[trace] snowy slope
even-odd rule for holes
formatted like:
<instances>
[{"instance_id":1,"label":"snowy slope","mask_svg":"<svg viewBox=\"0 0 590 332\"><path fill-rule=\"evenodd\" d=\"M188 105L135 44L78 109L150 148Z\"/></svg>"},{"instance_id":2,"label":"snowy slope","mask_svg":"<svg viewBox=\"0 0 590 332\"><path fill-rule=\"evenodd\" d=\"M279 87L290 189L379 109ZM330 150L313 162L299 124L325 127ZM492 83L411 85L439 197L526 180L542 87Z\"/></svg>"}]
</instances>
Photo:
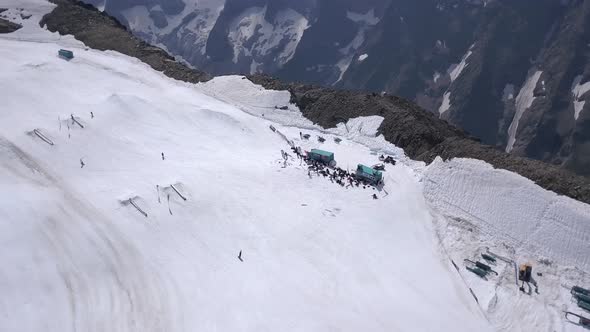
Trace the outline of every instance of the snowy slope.
<instances>
[{"instance_id":1,"label":"snowy slope","mask_svg":"<svg viewBox=\"0 0 590 332\"><path fill-rule=\"evenodd\" d=\"M521 177L473 160L438 161L429 166L408 159L401 150L375 134L383 119L377 116L353 119L328 131L304 119L286 91L268 91L239 76L218 77L207 83L194 85L171 80L137 60L117 53L88 50L74 39L51 34L36 25L43 12L52 8L40 0L14 1L8 5L34 14L22 30L0 37L0 184L5 195L0 202L0 264L11 267L0 272L0 331L380 331L575 331L577 327L564 321L560 310L575 310L565 286L590 284L588 260L589 206L545 191ZM359 163L373 165L382 153L394 156L399 165L386 167L384 190L341 187L312 173L293 156L284 165L280 150L290 151L286 139L269 129L270 124L303 150L319 147L334 152L340 168L353 169ZM520 295L509 266L497 266L501 276L486 282L452 266L486 246L515 260L531 260L546 276L539 280L541 295ZM55 56L62 46L74 50L75 58L68 62ZM302 131L313 136L309 141L299 139ZM36 135L34 129L55 145L49 145ZM324 144L317 143L317 135L327 139ZM469 288L480 300L476 304Z\"/></svg>"},{"instance_id":2,"label":"snowy slope","mask_svg":"<svg viewBox=\"0 0 590 332\"><path fill-rule=\"evenodd\" d=\"M1 36L0 41L0 89L3 102L0 117L0 182L5 195L0 206L1 264L12 267L1 272L0 331L91 331L302 330L306 331L411 330L486 330L487 322L446 259L440 254L433 232L430 213L411 168L400 166L387 171L386 181L398 189L373 201L371 189L344 189L316 176L310 177L296 159L283 169L279 150L289 148L283 139L268 129L270 121L246 113L231 104L207 95L208 89L171 80L136 60L119 54L74 48L75 58L68 62L56 57L60 43L17 41ZM335 151L341 167L378 161L368 147L347 140L338 145L329 139L324 148ZM298 142L299 128L275 126L306 149L317 146L312 142ZM48 145L31 132L36 128L55 144ZM148 215L144 217L129 202L129 198ZM172 190L172 184L187 198L186 202ZM425 273L414 273L417 263L425 268ZM84 129L70 120L72 114ZM236 258L242 249L244 263ZM243 80L234 76L236 86Z\"/></svg>"},{"instance_id":3,"label":"snowy slope","mask_svg":"<svg viewBox=\"0 0 590 332\"><path fill-rule=\"evenodd\" d=\"M574 285L590 285L590 206L542 189L529 180L510 172L498 170L479 160L455 159L447 162L437 159L424 170L424 194L431 207L440 215L435 218L437 231L448 255L458 264L463 265L463 259L479 260L481 253L489 250L514 262L510 264L500 263L492 266L500 275L485 281L461 268L467 283L474 291L489 320L497 331L583 331L584 329L563 320L564 310L588 316L572 299L570 288ZM515 265L532 262L538 293L531 289L531 295L519 292L516 282Z\"/></svg>"}]
</instances>

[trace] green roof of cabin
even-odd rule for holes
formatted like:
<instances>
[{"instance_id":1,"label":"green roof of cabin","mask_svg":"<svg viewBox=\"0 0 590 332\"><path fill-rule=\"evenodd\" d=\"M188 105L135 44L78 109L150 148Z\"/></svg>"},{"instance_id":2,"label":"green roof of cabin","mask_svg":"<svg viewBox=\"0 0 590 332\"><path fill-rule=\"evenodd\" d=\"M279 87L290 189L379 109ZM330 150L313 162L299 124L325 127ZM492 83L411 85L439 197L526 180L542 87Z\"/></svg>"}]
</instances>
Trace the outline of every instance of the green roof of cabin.
<instances>
[{"instance_id":1,"label":"green roof of cabin","mask_svg":"<svg viewBox=\"0 0 590 332\"><path fill-rule=\"evenodd\" d=\"M361 171L366 174L373 175L381 178L382 172L379 171L367 166L360 164L357 166L357 170Z\"/></svg>"},{"instance_id":2,"label":"green roof of cabin","mask_svg":"<svg viewBox=\"0 0 590 332\"><path fill-rule=\"evenodd\" d=\"M334 155L334 153L322 150L316 149L311 149L311 153L318 154L327 157L332 158Z\"/></svg>"}]
</instances>

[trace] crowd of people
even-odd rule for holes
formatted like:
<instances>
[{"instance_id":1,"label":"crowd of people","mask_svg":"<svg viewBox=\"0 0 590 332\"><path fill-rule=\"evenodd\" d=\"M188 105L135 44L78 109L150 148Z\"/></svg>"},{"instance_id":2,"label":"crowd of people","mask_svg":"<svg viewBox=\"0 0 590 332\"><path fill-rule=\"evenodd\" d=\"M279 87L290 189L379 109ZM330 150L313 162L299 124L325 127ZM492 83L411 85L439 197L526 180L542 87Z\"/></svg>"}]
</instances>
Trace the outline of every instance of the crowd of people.
<instances>
[{"instance_id":1,"label":"crowd of people","mask_svg":"<svg viewBox=\"0 0 590 332\"><path fill-rule=\"evenodd\" d=\"M291 149L296 156L308 165L308 175L311 179L313 174L319 177L323 177L328 179L333 183L337 184L347 189L350 187L361 187L364 189L371 188L375 191L375 187L370 184L364 179L357 177L356 173L337 167L330 167L319 161L311 159L304 153L300 147L292 146ZM375 199L377 199L376 193L371 196Z\"/></svg>"}]
</instances>

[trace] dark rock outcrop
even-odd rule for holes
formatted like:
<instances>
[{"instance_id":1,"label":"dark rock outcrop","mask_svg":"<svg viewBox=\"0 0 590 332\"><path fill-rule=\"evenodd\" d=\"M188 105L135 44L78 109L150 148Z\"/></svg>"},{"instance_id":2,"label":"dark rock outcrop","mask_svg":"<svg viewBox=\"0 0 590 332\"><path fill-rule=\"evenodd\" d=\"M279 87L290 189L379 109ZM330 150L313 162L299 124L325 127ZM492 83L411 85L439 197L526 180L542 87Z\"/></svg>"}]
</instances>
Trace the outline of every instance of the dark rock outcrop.
<instances>
[{"instance_id":1,"label":"dark rock outcrop","mask_svg":"<svg viewBox=\"0 0 590 332\"><path fill-rule=\"evenodd\" d=\"M210 75L195 69L190 69L178 62L165 51L149 44L132 35L129 31L114 18L99 11L94 7L81 2L66 0L50 0L58 6L50 13L45 16L40 23L42 26L46 25L48 30L62 34L71 34L91 48L102 50L113 50L137 58L151 66L155 70L160 71L172 78L188 82L196 83L210 79Z\"/></svg>"},{"instance_id":2,"label":"dark rock outcrop","mask_svg":"<svg viewBox=\"0 0 590 332\"><path fill-rule=\"evenodd\" d=\"M10 33L15 31L23 27L19 24L11 22L2 18L0 18L0 33ZM0 14L6 11L8 9L2 8L0 8Z\"/></svg>"}]
</instances>

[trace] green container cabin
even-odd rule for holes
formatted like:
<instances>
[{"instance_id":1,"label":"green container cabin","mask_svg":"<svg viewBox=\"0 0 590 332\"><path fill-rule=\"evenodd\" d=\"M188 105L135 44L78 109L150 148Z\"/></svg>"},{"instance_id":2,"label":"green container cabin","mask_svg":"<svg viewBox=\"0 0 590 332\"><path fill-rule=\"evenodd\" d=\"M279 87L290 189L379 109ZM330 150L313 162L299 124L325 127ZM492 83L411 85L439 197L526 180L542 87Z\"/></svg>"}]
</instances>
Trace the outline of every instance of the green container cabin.
<instances>
[{"instance_id":1,"label":"green container cabin","mask_svg":"<svg viewBox=\"0 0 590 332\"><path fill-rule=\"evenodd\" d=\"M312 149L308 154L309 159L316 161L321 162L327 165L331 165L331 166L335 165L334 153L322 150L316 149Z\"/></svg>"},{"instance_id":2,"label":"green container cabin","mask_svg":"<svg viewBox=\"0 0 590 332\"><path fill-rule=\"evenodd\" d=\"M575 293L579 293L581 294L590 296L590 290L582 288L583 287L577 286L573 286L571 290L572 295L573 294Z\"/></svg>"},{"instance_id":3,"label":"green container cabin","mask_svg":"<svg viewBox=\"0 0 590 332\"><path fill-rule=\"evenodd\" d=\"M58 55L63 58L69 60L73 59L74 57L73 52L69 50L61 49L58 51Z\"/></svg>"},{"instance_id":4,"label":"green container cabin","mask_svg":"<svg viewBox=\"0 0 590 332\"><path fill-rule=\"evenodd\" d=\"M382 172L361 164L358 164L356 172L356 176L369 181L370 182L374 184L378 184L382 182L383 181L383 177Z\"/></svg>"},{"instance_id":5,"label":"green container cabin","mask_svg":"<svg viewBox=\"0 0 590 332\"><path fill-rule=\"evenodd\" d=\"M586 302L582 300L580 300L579 299L578 304L579 307L588 311L590 311L590 303Z\"/></svg>"},{"instance_id":6,"label":"green container cabin","mask_svg":"<svg viewBox=\"0 0 590 332\"><path fill-rule=\"evenodd\" d=\"M586 303L590 303L590 295L586 295L581 293L575 293L574 295L578 300L586 302Z\"/></svg>"},{"instance_id":7,"label":"green container cabin","mask_svg":"<svg viewBox=\"0 0 590 332\"><path fill-rule=\"evenodd\" d=\"M469 267L466 267L466 269L475 274L481 277L481 278L485 278L488 272L481 269L477 267L473 268Z\"/></svg>"}]
</instances>

